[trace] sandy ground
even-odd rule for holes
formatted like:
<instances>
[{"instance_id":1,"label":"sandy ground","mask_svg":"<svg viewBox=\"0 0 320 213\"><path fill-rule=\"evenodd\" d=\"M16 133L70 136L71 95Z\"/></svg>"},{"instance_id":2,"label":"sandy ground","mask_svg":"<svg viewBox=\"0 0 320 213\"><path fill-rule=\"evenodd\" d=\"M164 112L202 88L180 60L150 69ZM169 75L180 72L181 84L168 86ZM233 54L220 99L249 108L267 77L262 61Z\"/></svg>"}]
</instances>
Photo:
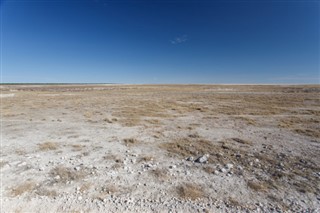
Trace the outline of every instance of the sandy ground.
<instances>
[{"instance_id":1,"label":"sandy ground","mask_svg":"<svg viewBox=\"0 0 320 213\"><path fill-rule=\"evenodd\" d=\"M266 212L320 212L320 99L320 85L296 86L222 85L58 85L36 86L2 85L1 101L1 212Z\"/></svg>"}]
</instances>

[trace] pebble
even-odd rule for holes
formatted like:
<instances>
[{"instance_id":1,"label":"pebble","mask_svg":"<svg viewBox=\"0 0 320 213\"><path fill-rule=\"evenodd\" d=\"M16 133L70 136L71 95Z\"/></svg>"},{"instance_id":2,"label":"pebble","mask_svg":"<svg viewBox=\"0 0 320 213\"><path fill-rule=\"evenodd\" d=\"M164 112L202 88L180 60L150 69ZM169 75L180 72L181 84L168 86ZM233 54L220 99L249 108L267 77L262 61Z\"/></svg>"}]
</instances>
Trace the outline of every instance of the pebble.
<instances>
[{"instance_id":1,"label":"pebble","mask_svg":"<svg viewBox=\"0 0 320 213\"><path fill-rule=\"evenodd\" d=\"M78 171L82 168L79 166L78 166L74 168L77 172Z\"/></svg>"},{"instance_id":2,"label":"pebble","mask_svg":"<svg viewBox=\"0 0 320 213\"><path fill-rule=\"evenodd\" d=\"M228 169L232 169L234 167L233 164L227 164L224 166Z\"/></svg>"},{"instance_id":3,"label":"pebble","mask_svg":"<svg viewBox=\"0 0 320 213\"><path fill-rule=\"evenodd\" d=\"M21 167L27 165L27 163L25 162L23 162L19 164L16 166Z\"/></svg>"},{"instance_id":4,"label":"pebble","mask_svg":"<svg viewBox=\"0 0 320 213\"><path fill-rule=\"evenodd\" d=\"M225 173L227 170L225 168L221 168L220 171L220 172Z\"/></svg>"},{"instance_id":5,"label":"pebble","mask_svg":"<svg viewBox=\"0 0 320 213\"><path fill-rule=\"evenodd\" d=\"M80 202L82 200L82 196L79 196L78 199Z\"/></svg>"},{"instance_id":6,"label":"pebble","mask_svg":"<svg viewBox=\"0 0 320 213\"><path fill-rule=\"evenodd\" d=\"M186 159L188 161L193 161L195 159L191 156Z\"/></svg>"},{"instance_id":7,"label":"pebble","mask_svg":"<svg viewBox=\"0 0 320 213\"><path fill-rule=\"evenodd\" d=\"M196 159L195 162L200 163L207 163L209 156L209 154L206 154Z\"/></svg>"}]
</instances>

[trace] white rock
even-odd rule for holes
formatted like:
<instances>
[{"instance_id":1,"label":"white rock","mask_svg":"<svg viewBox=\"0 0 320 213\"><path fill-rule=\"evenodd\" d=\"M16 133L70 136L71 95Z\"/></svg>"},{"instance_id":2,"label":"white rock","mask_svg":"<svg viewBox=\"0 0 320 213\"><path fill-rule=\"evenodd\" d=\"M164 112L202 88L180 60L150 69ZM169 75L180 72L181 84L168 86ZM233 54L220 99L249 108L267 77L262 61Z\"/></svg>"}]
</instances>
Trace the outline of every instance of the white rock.
<instances>
[{"instance_id":1,"label":"white rock","mask_svg":"<svg viewBox=\"0 0 320 213\"><path fill-rule=\"evenodd\" d=\"M234 167L233 164L229 164L231 163L227 164L224 166L228 169L232 169Z\"/></svg>"},{"instance_id":2,"label":"white rock","mask_svg":"<svg viewBox=\"0 0 320 213\"><path fill-rule=\"evenodd\" d=\"M206 163L208 161L209 155L210 154L206 154L196 159L195 162L200 163Z\"/></svg>"},{"instance_id":3,"label":"white rock","mask_svg":"<svg viewBox=\"0 0 320 213\"><path fill-rule=\"evenodd\" d=\"M16 166L21 167L27 165L27 163L25 162L23 162L19 164Z\"/></svg>"},{"instance_id":4,"label":"white rock","mask_svg":"<svg viewBox=\"0 0 320 213\"><path fill-rule=\"evenodd\" d=\"M220 172L225 173L227 170L225 168L221 168L220 171Z\"/></svg>"},{"instance_id":5,"label":"white rock","mask_svg":"<svg viewBox=\"0 0 320 213\"><path fill-rule=\"evenodd\" d=\"M79 196L78 199L80 202L82 200L82 196Z\"/></svg>"},{"instance_id":6,"label":"white rock","mask_svg":"<svg viewBox=\"0 0 320 213\"><path fill-rule=\"evenodd\" d=\"M186 159L188 161L193 161L195 159L191 156Z\"/></svg>"}]
</instances>

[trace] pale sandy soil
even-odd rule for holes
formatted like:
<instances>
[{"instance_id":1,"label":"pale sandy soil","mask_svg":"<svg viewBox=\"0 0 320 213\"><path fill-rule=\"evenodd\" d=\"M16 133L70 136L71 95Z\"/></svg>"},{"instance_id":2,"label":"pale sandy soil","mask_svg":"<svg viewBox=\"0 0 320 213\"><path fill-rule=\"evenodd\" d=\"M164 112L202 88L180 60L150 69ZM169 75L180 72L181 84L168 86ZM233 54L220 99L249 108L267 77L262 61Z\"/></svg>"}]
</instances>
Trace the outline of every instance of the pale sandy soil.
<instances>
[{"instance_id":1,"label":"pale sandy soil","mask_svg":"<svg viewBox=\"0 0 320 213\"><path fill-rule=\"evenodd\" d=\"M1 105L1 212L248 212L320 212L320 85L296 86L221 85L101 85L15 86L1 86ZM198 163L193 160L206 154L209 156L206 163Z\"/></svg>"}]
</instances>

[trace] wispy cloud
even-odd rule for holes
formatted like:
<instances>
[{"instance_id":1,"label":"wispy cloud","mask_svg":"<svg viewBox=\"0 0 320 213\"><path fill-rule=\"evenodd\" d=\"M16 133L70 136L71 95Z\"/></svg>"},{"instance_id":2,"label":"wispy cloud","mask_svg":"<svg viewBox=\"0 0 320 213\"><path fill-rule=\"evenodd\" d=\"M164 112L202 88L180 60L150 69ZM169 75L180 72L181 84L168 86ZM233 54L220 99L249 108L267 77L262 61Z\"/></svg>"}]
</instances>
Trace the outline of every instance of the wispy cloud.
<instances>
[{"instance_id":1,"label":"wispy cloud","mask_svg":"<svg viewBox=\"0 0 320 213\"><path fill-rule=\"evenodd\" d=\"M187 35L183 35L178 37L177 37L169 42L173 43L171 44L178 44L183 43L187 41L188 41L188 39Z\"/></svg>"}]
</instances>

